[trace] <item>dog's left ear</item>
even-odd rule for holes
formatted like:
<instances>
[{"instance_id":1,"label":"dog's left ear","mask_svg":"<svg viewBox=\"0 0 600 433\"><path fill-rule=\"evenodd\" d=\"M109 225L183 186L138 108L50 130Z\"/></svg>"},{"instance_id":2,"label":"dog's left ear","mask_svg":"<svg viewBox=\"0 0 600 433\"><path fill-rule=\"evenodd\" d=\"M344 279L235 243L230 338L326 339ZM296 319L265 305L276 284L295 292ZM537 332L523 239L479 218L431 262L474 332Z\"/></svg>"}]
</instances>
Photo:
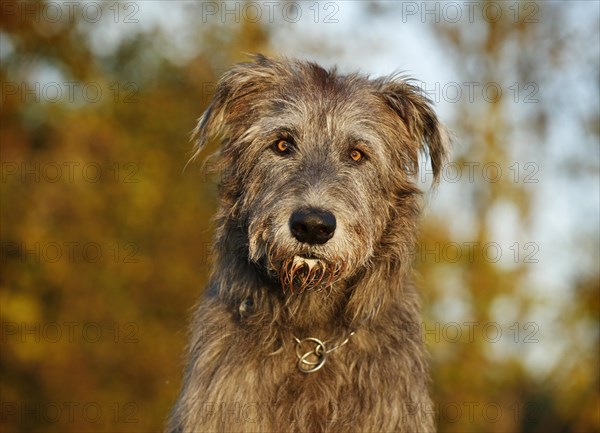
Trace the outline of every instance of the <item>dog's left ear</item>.
<instances>
[{"instance_id":1,"label":"dog's left ear","mask_svg":"<svg viewBox=\"0 0 600 433\"><path fill-rule=\"evenodd\" d=\"M438 182L442 168L448 157L450 142L450 137L448 131L438 119L433 109L431 101L423 94L419 88L404 80L392 78L388 79L375 80L376 87L384 101L397 115L404 125L409 136L408 138L414 147L409 150L410 168L416 173L419 165L418 154L422 153L430 156L434 177L434 183Z\"/></svg>"}]
</instances>

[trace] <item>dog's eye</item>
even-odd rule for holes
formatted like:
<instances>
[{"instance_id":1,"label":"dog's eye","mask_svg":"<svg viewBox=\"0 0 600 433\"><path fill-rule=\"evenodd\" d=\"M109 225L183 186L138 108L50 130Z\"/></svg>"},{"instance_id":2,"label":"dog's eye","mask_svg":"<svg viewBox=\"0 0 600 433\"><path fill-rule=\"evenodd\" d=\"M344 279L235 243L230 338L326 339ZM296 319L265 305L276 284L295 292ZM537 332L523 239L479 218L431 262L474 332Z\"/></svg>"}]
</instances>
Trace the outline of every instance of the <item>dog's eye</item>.
<instances>
[{"instance_id":1,"label":"dog's eye","mask_svg":"<svg viewBox=\"0 0 600 433\"><path fill-rule=\"evenodd\" d=\"M282 155L286 155L290 153L291 151L292 145L287 141L282 139L277 141L273 144L273 150Z\"/></svg>"},{"instance_id":2,"label":"dog's eye","mask_svg":"<svg viewBox=\"0 0 600 433\"><path fill-rule=\"evenodd\" d=\"M364 157L364 155L361 151L357 149L353 149L350 153L350 157L353 161L357 162L361 161Z\"/></svg>"}]
</instances>

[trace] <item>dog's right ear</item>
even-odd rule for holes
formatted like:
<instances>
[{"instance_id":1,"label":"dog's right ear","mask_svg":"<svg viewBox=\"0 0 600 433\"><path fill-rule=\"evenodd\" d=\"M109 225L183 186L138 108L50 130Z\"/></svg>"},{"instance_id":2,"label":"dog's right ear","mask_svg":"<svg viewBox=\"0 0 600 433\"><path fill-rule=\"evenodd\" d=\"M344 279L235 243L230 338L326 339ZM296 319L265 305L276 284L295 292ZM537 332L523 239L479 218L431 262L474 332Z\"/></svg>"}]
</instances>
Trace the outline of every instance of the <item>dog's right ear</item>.
<instances>
[{"instance_id":1,"label":"dog's right ear","mask_svg":"<svg viewBox=\"0 0 600 433\"><path fill-rule=\"evenodd\" d=\"M274 84L278 76L288 75L289 71L284 67L283 63L258 54L252 57L254 61L235 65L223 75L219 81L214 95L208 107L200 118L197 125L192 134L194 149L192 159L196 158L210 139L215 138L221 138L224 144L235 139L251 126L261 105L265 104L270 99L264 97L265 93L274 90Z\"/></svg>"}]
</instances>

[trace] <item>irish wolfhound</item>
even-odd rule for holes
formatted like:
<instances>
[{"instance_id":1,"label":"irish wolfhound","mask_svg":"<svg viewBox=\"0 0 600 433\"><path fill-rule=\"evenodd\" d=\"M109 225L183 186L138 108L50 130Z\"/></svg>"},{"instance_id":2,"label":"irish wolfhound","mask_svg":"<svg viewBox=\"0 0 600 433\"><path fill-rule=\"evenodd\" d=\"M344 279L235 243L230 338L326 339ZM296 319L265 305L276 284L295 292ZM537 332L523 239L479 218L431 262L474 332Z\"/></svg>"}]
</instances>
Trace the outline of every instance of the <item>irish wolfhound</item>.
<instances>
[{"instance_id":1,"label":"irish wolfhound","mask_svg":"<svg viewBox=\"0 0 600 433\"><path fill-rule=\"evenodd\" d=\"M429 102L416 87L397 76L373 79L358 74L342 75L309 62L271 59L258 55L251 62L234 66L220 81L210 105L198 123L196 154L210 138L219 138L222 145L217 157L222 173L214 255L215 261L208 288L195 314L183 387L168 424L168 432L232 431L237 432L420 432L435 430L428 388L427 363L420 332L419 299L409 279L420 206L420 191L414 182L421 152L430 156L435 183L446 156L446 135Z\"/></svg>"}]
</instances>

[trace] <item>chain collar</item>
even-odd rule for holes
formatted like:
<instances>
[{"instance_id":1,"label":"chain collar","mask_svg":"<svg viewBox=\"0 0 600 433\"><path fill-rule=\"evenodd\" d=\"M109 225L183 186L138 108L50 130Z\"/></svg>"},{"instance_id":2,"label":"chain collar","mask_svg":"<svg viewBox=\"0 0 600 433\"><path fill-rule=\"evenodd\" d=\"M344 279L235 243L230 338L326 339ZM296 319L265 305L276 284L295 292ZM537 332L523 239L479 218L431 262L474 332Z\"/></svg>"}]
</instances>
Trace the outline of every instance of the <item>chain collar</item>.
<instances>
[{"instance_id":1,"label":"chain collar","mask_svg":"<svg viewBox=\"0 0 600 433\"><path fill-rule=\"evenodd\" d=\"M325 363L327 359L327 354L345 345L349 340L351 336L355 334L355 331L351 331L343 341L333 347L328 349L325 345L330 343L330 340L324 342L314 337L305 338L301 340L296 337L293 337L295 344L295 352L298 359L297 367L301 372L306 374L314 372L320 369ZM302 346L309 343L316 345L313 349L303 353L302 350Z\"/></svg>"}]
</instances>

